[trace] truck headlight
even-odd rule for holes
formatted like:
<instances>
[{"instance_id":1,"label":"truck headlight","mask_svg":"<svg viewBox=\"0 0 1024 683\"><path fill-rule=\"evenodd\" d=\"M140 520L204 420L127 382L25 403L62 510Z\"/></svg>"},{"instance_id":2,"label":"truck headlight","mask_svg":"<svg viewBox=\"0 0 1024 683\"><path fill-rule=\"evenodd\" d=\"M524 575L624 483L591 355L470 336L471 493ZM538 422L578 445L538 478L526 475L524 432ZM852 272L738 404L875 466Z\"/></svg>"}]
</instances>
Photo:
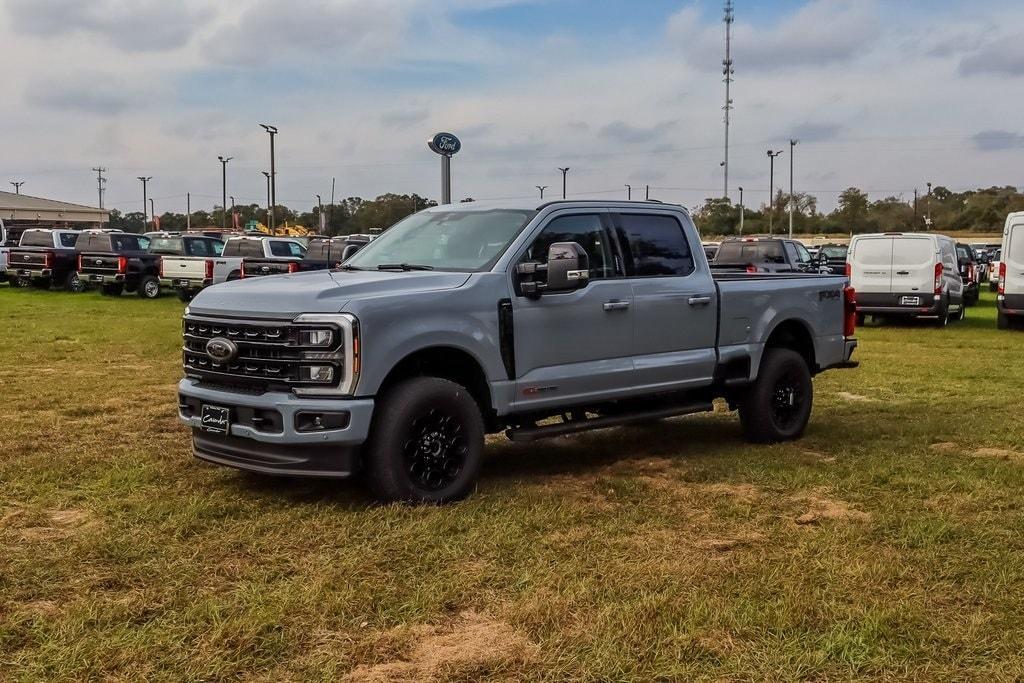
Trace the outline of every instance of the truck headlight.
<instances>
[{"instance_id":1,"label":"truck headlight","mask_svg":"<svg viewBox=\"0 0 1024 683\"><path fill-rule=\"evenodd\" d=\"M316 326L299 332L303 345L324 349L339 346L337 351L329 355L338 359L337 367L325 363L301 365L300 378L304 381L327 384L337 382L337 387L297 387L293 390L296 395L318 395L349 396L354 395L360 374L360 337L358 320L351 314L341 313L337 314L301 314L293 320L295 324ZM307 360L320 360L316 353L305 354Z\"/></svg>"}]
</instances>

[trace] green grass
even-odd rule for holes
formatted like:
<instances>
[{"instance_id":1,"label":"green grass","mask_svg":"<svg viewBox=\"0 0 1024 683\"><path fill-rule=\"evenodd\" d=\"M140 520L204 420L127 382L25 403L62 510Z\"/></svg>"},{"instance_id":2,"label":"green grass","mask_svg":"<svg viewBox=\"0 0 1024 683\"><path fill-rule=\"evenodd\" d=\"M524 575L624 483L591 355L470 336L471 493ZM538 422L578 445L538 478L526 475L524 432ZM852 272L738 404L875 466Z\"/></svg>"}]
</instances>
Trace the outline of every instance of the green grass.
<instances>
[{"instance_id":1,"label":"green grass","mask_svg":"<svg viewBox=\"0 0 1024 683\"><path fill-rule=\"evenodd\" d=\"M351 680L552 680L830 679L1017 680L1024 676L1024 432L1019 392L1024 383L1024 333L997 332L990 293L959 323L941 331L922 324L863 328L858 370L827 373L816 380L816 405L807 437L797 443L759 448L743 443L734 414L719 413L526 445L493 440L477 493L464 503L442 508L379 507L352 484L267 479L203 465L191 457L188 433L175 420L175 385L180 373L180 302L0 289L0 388L0 680L148 679Z\"/></svg>"}]
</instances>

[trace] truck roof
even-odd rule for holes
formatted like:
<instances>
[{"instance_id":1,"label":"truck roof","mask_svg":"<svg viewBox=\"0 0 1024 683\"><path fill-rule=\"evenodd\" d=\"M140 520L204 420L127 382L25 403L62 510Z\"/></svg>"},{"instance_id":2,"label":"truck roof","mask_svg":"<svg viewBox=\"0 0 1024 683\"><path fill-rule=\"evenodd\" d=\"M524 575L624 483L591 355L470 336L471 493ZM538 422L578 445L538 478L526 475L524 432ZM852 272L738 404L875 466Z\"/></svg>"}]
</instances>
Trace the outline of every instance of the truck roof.
<instances>
[{"instance_id":1,"label":"truck roof","mask_svg":"<svg viewBox=\"0 0 1024 683\"><path fill-rule=\"evenodd\" d=\"M641 200L594 200L584 199L540 201L536 199L531 200L523 199L511 199L509 200L490 200L448 204L427 208L426 212L450 212L492 210L522 210L539 211L545 208L555 206L563 206L567 208L591 208L598 206L604 208L631 208L641 207L653 209L669 207L675 209L680 209L689 214L685 206L670 204L654 200L645 201Z\"/></svg>"}]
</instances>

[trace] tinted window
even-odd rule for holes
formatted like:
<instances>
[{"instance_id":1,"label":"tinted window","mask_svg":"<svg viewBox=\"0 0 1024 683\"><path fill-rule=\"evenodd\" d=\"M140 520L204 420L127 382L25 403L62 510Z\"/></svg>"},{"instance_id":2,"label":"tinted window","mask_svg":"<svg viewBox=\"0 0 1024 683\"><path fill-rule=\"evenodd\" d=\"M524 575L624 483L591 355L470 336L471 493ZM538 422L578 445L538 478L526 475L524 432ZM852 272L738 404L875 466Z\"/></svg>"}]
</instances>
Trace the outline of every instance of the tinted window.
<instances>
[{"instance_id":1,"label":"tinted window","mask_svg":"<svg viewBox=\"0 0 1024 683\"><path fill-rule=\"evenodd\" d=\"M110 242L114 251L118 252L131 251L139 251L145 249L149 241L147 238L141 238L137 235L119 234L110 235Z\"/></svg>"},{"instance_id":2,"label":"tinted window","mask_svg":"<svg viewBox=\"0 0 1024 683\"><path fill-rule=\"evenodd\" d=\"M857 242L854 258L857 263L867 265L879 265L890 266L892 263L893 247L893 240L890 238L869 238Z\"/></svg>"},{"instance_id":3,"label":"tinted window","mask_svg":"<svg viewBox=\"0 0 1024 683\"><path fill-rule=\"evenodd\" d=\"M753 242L731 241L722 243L716 256L716 263L728 264L737 263L764 263L785 264L785 259L782 243L777 241L769 242Z\"/></svg>"},{"instance_id":4,"label":"tinted window","mask_svg":"<svg viewBox=\"0 0 1024 683\"><path fill-rule=\"evenodd\" d=\"M100 233L90 233L80 236L75 246L77 251L98 251L105 252L110 251L110 241L107 235Z\"/></svg>"},{"instance_id":5,"label":"tinted window","mask_svg":"<svg viewBox=\"0 0 1024 683\"><path fill-rule=\"evenodd\" d=\"M151 240L149 247L151 253L167 255L179 255L184 253L184 242L182 238L178 237L156 237Z\"/></svg>"},{"instance_id":6,"label":"tinted window","mask_svg":"<svg viewBox=\"0 0 1024 683\"><path fill-rule=\"evenodd\" d=\"M20 246L43 247L53 247L53 241L52 233L47 231L27 231L22 234L20 242Z\"/></svg>"},{"instance_id":7,"label":"tinted window","mask_svg":"<svg viewBox=\"0 0 1024 683\"><path fill-rule=\"evenodd\" d=\"M185 241L185 245L187 253L192 256L203 257L212 255L210 248L210 241L205 239L191 239Z\"/></svg>"},{"instance_id":8,"label":"tinted window","mask_svg":"<svg viewBox=\"0 0 1024 683\"><path fill-rule=\"evenodd\" d=\"M785 242L784 246L787 256L791 263L795 265L799 263L799 256L793 243Z\"/></svg>"},{"instance_id":9,"label":"tinted window","mask_svg":"<svg viewBox=\"0 0 1024 683\"><path fill-rule=\"evenodd\" d=\"M798 260L801 264L806 264L812 262L812 258L808 250L803 245L799 243L795 243L795 247L797 252Z\"/></svg>"},{"instance_id":10,"label":"tinted window","mask_svg":"<svg viewBox=\"0 0 1024 683\"><path fill-rule=\"evenodd\" d=\"M230 240L226 243L222 255L227 256L255 258L260 258L264 257L262 240L241 239Z\"/></svg>"},{"instance_id":11,"label":"tinted window","mask_svg":"<svg viewBox=\"0 0 1024 683\"><path fill-rule=\"evenodd\" d=\"M935 245L929 238L898 238L893 241L893 263L899 265L923 265L935 261ZM955 258L951 251L944 248L943 253L949 263L955 263Z\"/></svg>"},{"instance_id":12,"label":"tinted window","mask_svg":"<svg viewBox=\"0 0 1024 683\"><path fill-rule=\"evenodd\" d=\"M78 233L63 232L59 234L61 246L67 248L73 248L76 244L79 237Z\"/></svg>"},{"instance_id":13,"label":"tinted window","mask_svg":"<svg viewBox=\"0 0 1024 683\"><path fill-rule=\"evenodd\" d=\"M1007 260L1015 263L1019 263L1024 260L1024 226L1020 225L1014 225L1011 229L1009 237L1011 242L1006 246L1007 252Z\"/></svg>"},{"instance_id":14,"label":"tinted window","mask_svg":"<svg viewBox=\"0 0 1024 683\"><path fill-rule=\"evenodd\" d=\"M845 259L847 254L847 247L822 247L821 252L825 258L832 259Z\"/></svg>"},{"instance_id":15,"label":"tinted window","mask_svg":"<svg viewBox=\"0 0 1024 683\"><path fill-rule=\"evenodd\" d=\"M224 244L222 241L213 239L215 240L208 240L210 252L215 256L219 256L223 254Z\"/></svg>"},{"instance_id":16,"label":"tinted window","mask_svg":"<svg viewBox=\"0 0 1024 683\"><path fill-rule=\"evenodd\" d=\"M302 246L294 242L273 241L269 243L271 254L277 257L301 257L305 254Z\"/></svg>"},{"instance_id":17,"label":"tinted window","mask_svg":"<svg viewBox=\"0 0 1024 683\"><path fill-rule=\"evenodd\" d=\"M671 216L638 215L622 215L617 217L619 237L625 240L624 249L628 248L627 260L631 261L630 274L637 276L686 276L694 271L694 261L681 224Z\"/></svg>"},{"instance_id":18,"label":"tinted window","mask_svg":"<svg viewBox=\"0 0 1024 683\"><path fill-rule=\"evenodd\" d=\"M609 247L600 217L596 215L574 215L557 218L551 221L536 238L523 259L547 264L549 246L558 242L575 242L581 245L588 255L590 279L604 278L611 276L611 259Z\"/></svg>"}]
</instances>

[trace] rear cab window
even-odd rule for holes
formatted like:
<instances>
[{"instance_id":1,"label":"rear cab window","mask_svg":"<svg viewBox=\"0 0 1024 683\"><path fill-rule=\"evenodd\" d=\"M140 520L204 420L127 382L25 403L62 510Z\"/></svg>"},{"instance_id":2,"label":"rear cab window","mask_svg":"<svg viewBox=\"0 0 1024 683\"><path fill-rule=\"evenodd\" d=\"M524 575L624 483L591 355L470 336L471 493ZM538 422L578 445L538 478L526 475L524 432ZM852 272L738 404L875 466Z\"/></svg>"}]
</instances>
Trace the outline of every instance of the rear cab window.
<instances>
[{"instance_id":1,"label":"rear cab window","mask_svg":"<svg viewBox=\"0 0 1024 683\"><path fill-rule=\"evenodd\" d=\"M300 258L304 256L305 251L299 243L288 241L271 241L269 244L271 254L276 257L285 257Z\"/></svg>"},{"instance_id":2,"label":"rear cab window","mask_svg":"<svg viewBox=\"0 0 1024 683\"><path fill-rule=\"evenodd\" d=\"M156 237L151 240L149 247L150 253L165 255L183 255L185 248L185 243L182 237Z\"/></svg>"},{"instance_id":3,"label":"rear cab window","mask_svg":"<svg viewBox=\"0 0 1024 683\"><path fill-rule=\"evenodd\" d=\"M263 244L261 239L239 239L237 240L229 240L225 245L223 252L223 256L227 257L264 258Z\"/></svg>"},{"instance_id":4,"label":"rear cab window","mask_svg":"<svg viewBox=\"0 0 1024 683\"><path fill-rule=\"evenodd\" d=\"M715 262L724 264L739 263L760 263L785 264L786 260L781 241L760 242L748 241L730 241L722 243L716 256Z\"/></svg>"},{"instance_id":5,"label":"rear cab window","mask_svg":"<svg viewBox=\"0 0 1024 683\"><path fill-rule=\"evenodd\" d=\"M47 231L27 231L22 234L20 241L20 246L27 247L53 247L53 237L51 232Z\"/></svg>"},{"instance_id":6,"label":"rear cab window","mask_svg":"<svg viewBox=\"0 0 1024 683\"><path fill-rule=\"evenodd\" d=\"M1012 225L1009 235L1009 243L1006 247L1007 253L1007 260L1016 263L1024 262L1024 224Z\"/></svg>"}]
</instances>

